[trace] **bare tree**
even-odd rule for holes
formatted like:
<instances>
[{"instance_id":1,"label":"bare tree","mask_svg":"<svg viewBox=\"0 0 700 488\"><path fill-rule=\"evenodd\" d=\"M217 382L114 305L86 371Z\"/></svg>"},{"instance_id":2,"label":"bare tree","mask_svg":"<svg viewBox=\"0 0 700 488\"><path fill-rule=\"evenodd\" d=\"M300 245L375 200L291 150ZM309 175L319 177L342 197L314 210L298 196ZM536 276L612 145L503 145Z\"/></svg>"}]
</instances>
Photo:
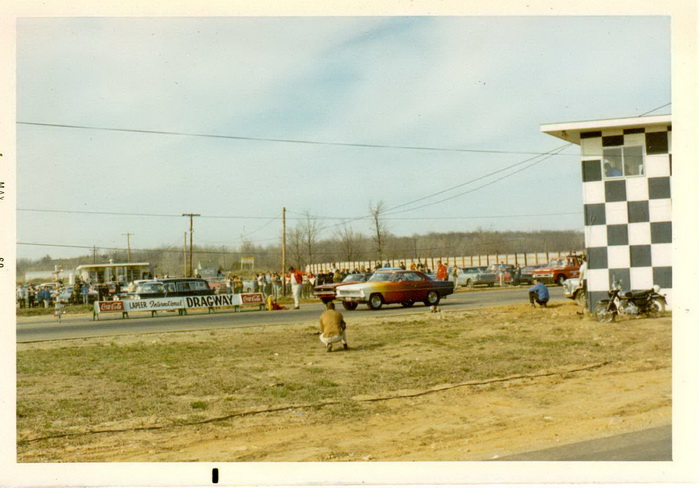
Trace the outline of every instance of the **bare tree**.
<instances>
[{"instance_id":1,"label":"bare tree","mask_svg":"<svg viewBox=\"0 0 700 488\"><path fill-rule=\"evenodd\" d=\"M288 259L287 265L292 265L298 268L302 268L305 264L304 259L305 241L303 231L299 225L289 230L287 236L287 248L291 262Z\"/></svg>"},{"instance_id":2,"label":"bare tree","mask_svg":"<svg viewBox=\"0 0 700 488\"><path fill-rule=\"evenodd\" d=\"M318 242L318 235L320 228L317 218L311 215L308 210L303 212L304 219L299 222L299 228L303 242L305 255L306 259L306 263L313 263L317 244Z\"/></svg>"},{"instance_id":3,"label":"bare tree","mask_svg":"<svg viewBox=\"0 0 700 488\"><path fill-rule=\"evenodd\" d=\"M358 259L362 252L362 245L364 238L361 234L355 231L345 222L343 225L336 233L340 250L341 260L351 262Z\"/></svg>"},{"instance_id":4,"label":"bare tree","mask_svg":"<svg viewBox=\"0 0 700 488\"><path fill-rule=\"evenodd\" d=\"M384 201L380 201L375 205L370 204L370 208L369 208L372 218L372 224L373 238L377 255L376 259L382 261L384 257L383 255L388 235L388 229L386 224L383 219L384 215L386 211Z\"/></svg>"}]
</instances>

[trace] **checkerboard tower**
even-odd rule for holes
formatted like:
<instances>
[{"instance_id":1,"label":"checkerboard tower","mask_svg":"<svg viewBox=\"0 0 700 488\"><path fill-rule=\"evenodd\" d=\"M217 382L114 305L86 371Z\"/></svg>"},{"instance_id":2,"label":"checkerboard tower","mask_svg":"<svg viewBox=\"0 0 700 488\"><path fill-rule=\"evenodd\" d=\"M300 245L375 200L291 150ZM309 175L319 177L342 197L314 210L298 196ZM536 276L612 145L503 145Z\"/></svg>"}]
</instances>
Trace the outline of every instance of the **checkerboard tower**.
<instances>
[{"instance_id":1,"label":"checkerboard tower","mask_svg":"<svg viewBox=\"0 0 700 488\"><path fill-rule=\"evenodd\" d=\"M670 305L672 298L672 204L671 191L672 159L671 115L654 116L542 125L540 131L581 146L581 173L583 192L585 246L588 259L588 277L589 307L593 309L599 300L606 297L612 280L621 280L624 289L644 290L659 284Z\"/></svg>"}]
</instances>

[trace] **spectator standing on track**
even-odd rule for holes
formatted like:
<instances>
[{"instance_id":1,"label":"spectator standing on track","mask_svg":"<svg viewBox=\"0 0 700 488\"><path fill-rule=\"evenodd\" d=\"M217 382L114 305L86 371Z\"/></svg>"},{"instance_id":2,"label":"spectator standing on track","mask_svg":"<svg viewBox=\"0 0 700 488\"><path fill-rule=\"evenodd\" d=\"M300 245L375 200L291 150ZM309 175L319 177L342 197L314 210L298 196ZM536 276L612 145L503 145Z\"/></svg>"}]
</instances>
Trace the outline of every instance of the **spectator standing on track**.
<instances>
[{"instance_id":1,"label":"spectator standing on track","mask_svg":"<svg viewBox=\"0 0 700 488\"><path fill-rule=\"evenodd\" d=\"M514 270L513 273L512 281L512 285L515 286L519 285L519 282L522 275L522 269L520 265L517 265Z\"/></svg>"},{"instance_id":2,"label":"spectator standing on track","mask_svg":"<svg viewBox=\"0 0 700 488\"><path fill-rule=\"evenodd\" d=\"M27 290L27 294L28 306L30 308L34 308L35 304L36 292L33 286L31 284Z\"/></svg>"},{"instance_id":3,"label":"spectator standing on track","mask_svg":"<svg viewBox=\"0 0 700 488\"><path fill-rule=\"evenodd\" d=\"M242 293L243 289L243 283L241 279L238 275L234 275L232 279L233 292L234 294L238 294Z\"/></svg>"},{"instance_id":4,"label":"spectator standing on track","mask_svg":"<svg viewBox=\"0 0 700 488\"><path fill-rule=\"evenodd\" d=\"M39 293L38 296L39 303L42 303L44 308L48 308L50 303L51 297L51 295L48 289L49 288L45 286Z\"/></svg>"},{"instance_id":5,"label":"spectator standing on track","mask_svg":"<svg viewBox=\"0 0 700 488\"><path fill-rule=\"evenodd\" d=\"M87 283L83 283L80 289L81 297L82 295L82 300L83 304L87 305L89 302L89 291L90 287Z\"/></svg>"},{"instance_id":6,"label":"spectator standing on track","mask_svg":"<svg viewBox=\"0 0 700 488\"><path fill-rule=\"evenodd\" d=\"M342 314L335 310L334 302L331 301L326 304L326 310L321 314L320 321L320 341L325 344L327 352L332 352L333 344L338 342L342 343L345 350L348 349L346 334L346 324Z\"/></svg>"},{"instance_id":7,"label":"spectator standing on track","mask_svg":"<svg viewBox=\"0 0 700 488\"><path fill-rule=\"evenodd\" d=\"M282 280L279 274L280 273L275 272L272 276L273 291L273 295L276 301L280 297L282 288Z\"/></svg>"},{"instance_id":8,"label":"spectator standing on track","mask_svg":"<svg viewBox=\"0 0 700 488\"><path fill-rule=\"evenodd\" d=\"M534 281L535 285L529 291L529 299L531 306L531 308L535 308L535 302L542 307L546 307L549 300L549 293L547 287L536 278Z\"/></svg>"},{"instance_id":9,"label":"spectator standing on track","mask_svg":"<svg viewBox=\"0 0 700 488\"><path fill-rule=\"evenodd\" d=\"M291 265L289 269L290 277L291 289L294 301L294 309L300 309L300 297L303 279L302 272L292 266Z\"/></svg>"},{"instance_id":10,"label":"spectator standing on track","mask_svg":"<svg viewBox=\"0 0 700 488\"><path fill-rule=\"evenodd\" d=\"M448 277L447 268L442 262L441 260L438 260L438 264L437 268L436 279L440 281L446 281Z\"/></svg>"},{"instance_id":11,"label":"spectator standing on track","mask_svg":"<svg viewBox=\"0 0 700 488\"><path fill-rule=\"evenodd\" d=\"M23 295L23 288L21 285L17 287L16 295L17 301L19 308L25 308L26 301Z\"/></svg>"},{"instance_id":12,"label":"spectator standing on track","mask_svg":"<svg viewBox=\"0 0 700 488\"><path fill-rule=\"evenodd\" d=\"M459 268L455 265L452 269L451 275L455 291L458 287L458 282Z\"/></svg>"}]
</instances>

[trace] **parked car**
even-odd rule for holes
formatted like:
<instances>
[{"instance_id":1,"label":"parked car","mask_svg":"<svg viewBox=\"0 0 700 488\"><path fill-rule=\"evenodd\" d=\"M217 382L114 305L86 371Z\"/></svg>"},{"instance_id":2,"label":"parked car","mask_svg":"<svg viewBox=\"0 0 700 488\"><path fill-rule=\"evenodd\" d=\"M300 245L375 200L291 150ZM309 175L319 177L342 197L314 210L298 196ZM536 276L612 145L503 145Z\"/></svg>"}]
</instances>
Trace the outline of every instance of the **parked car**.
<instances>
[{"instance_id":1,"label":"parked car","mask_svg":"<svg viewBox=\"0 0 700 488\"><path fill-rule=\"evenodd\" d=\"M341 285L346 284L362 283L366 282L373 273L350 273L339 283L328 283L314 287L313 294L324 303L335 300L336 296L336 288Z\"/></svg>"},{"instance_id":2,"label":"parked car","mask_svg":"<svg viewBox=\"0 0 700 488\"><path fill-rule=\"evenodd\" d=\"M472 287L479 285L486 285L490 287L494 286L496 284L501 284L510 283L512 280L512 273L514 269L514 266L509 264L491 264L481 271L477 273L473 273L472 276L468 277L465 286Z\"/></svg>"},{"instance_id":3,"label":"parked car","mask_svg":"<svg viewBox=\"0 0 700 488\"><path fill-rule=\"evenodd\" d=\"M566 279L562 285L563 287L563 293L565 297L575 300L580 306L585 307L586 303L586 292L580 281L579 277L575 278L571 278L567 280Z\"/></svg>"},{"instance_id":4,"label":"parked car","mask_svg":"<svg viewBox=\"0 0 700 488\"><path fill-rule=\"evenodd\" d=\"M548 264L538 269L534 270L532 274L534 280L536 278L546 284L550 284L554 283L562 285L565 280L579 276L579 269L582 263L582 257L574 254L563 258L553 260Z\"/></svg>"},{"instance_id":5,"label":"parked car","mask_svg":"<svg viewBox=\"0 0 700 488\"><path fill-rule=\"evenodd\" d=\"M364 283L342 284L336 288L336 296L343 301L344 309L353 310L361 303L366 303L370 309L379 310L384 304L399 303L405 307L410 307L416 302L422 302L427 306L437 305L443 297L453 293L454 289L453 283L449 281L436 281L431 279L424 273L417 271L384 268L377 271Z\"/></svg>"},{"instance_id":6,"label":"parked car","mask_svg":"<svg viewBox=\"0 0 700 488\"><path fill-rule=\"evenodd\" d=\"M533 271L541 268L547 265L544 264L537 265L533 265L525 266L521 268L520 276L517 282L513 282L514 285L525 284L533 284Z\"/></svg>"},{"instance_id":7,"label":"parked car","mask_svg":"<svg viewBox=\"0 0 700 488\"><path fill-rule=\"evenodd\" d=\"M472 287L474 280L478 274L484 271L486 267L459 267L458 272L456 286L467 286ZM453 267L448 267L448 275L451 281L453 279Z\"/></svg>"},{"instance_id":8,"label":"parked car","mask_svg":"<svg viewBox=\"0 0 700 488\"><path fill-rule=\"evenodd\" d=\"M151 280L138 283L136 287L132 292L120 293L118 298L125 299L132 299L136 300L152 298L172 297L181 296L190 296L213 295L214 291L209 285L206 280L197 278L168 278L160 280Z\"/></svg>"}]
</instances>

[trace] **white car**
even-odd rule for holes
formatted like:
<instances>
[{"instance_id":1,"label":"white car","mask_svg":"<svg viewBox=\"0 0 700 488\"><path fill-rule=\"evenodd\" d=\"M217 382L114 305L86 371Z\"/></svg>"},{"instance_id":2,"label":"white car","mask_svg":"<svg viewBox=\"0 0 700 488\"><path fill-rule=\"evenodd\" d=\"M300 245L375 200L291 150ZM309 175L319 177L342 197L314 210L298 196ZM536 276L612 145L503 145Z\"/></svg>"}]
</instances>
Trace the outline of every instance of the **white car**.
<instances>
[{"instance_id":1,"label":"white car","mask_svg":"<svg viewBox=\"0 0 700 488\"><path fill-rule=\"evenodd\" d=\"M575 300L577 303L583 307L585 307L586 303L586 293L583 287L580 282L580 278L571 278L564 281L562 285L563 287L563 292L565 297Z\"/></svg>"}]
</instances>

